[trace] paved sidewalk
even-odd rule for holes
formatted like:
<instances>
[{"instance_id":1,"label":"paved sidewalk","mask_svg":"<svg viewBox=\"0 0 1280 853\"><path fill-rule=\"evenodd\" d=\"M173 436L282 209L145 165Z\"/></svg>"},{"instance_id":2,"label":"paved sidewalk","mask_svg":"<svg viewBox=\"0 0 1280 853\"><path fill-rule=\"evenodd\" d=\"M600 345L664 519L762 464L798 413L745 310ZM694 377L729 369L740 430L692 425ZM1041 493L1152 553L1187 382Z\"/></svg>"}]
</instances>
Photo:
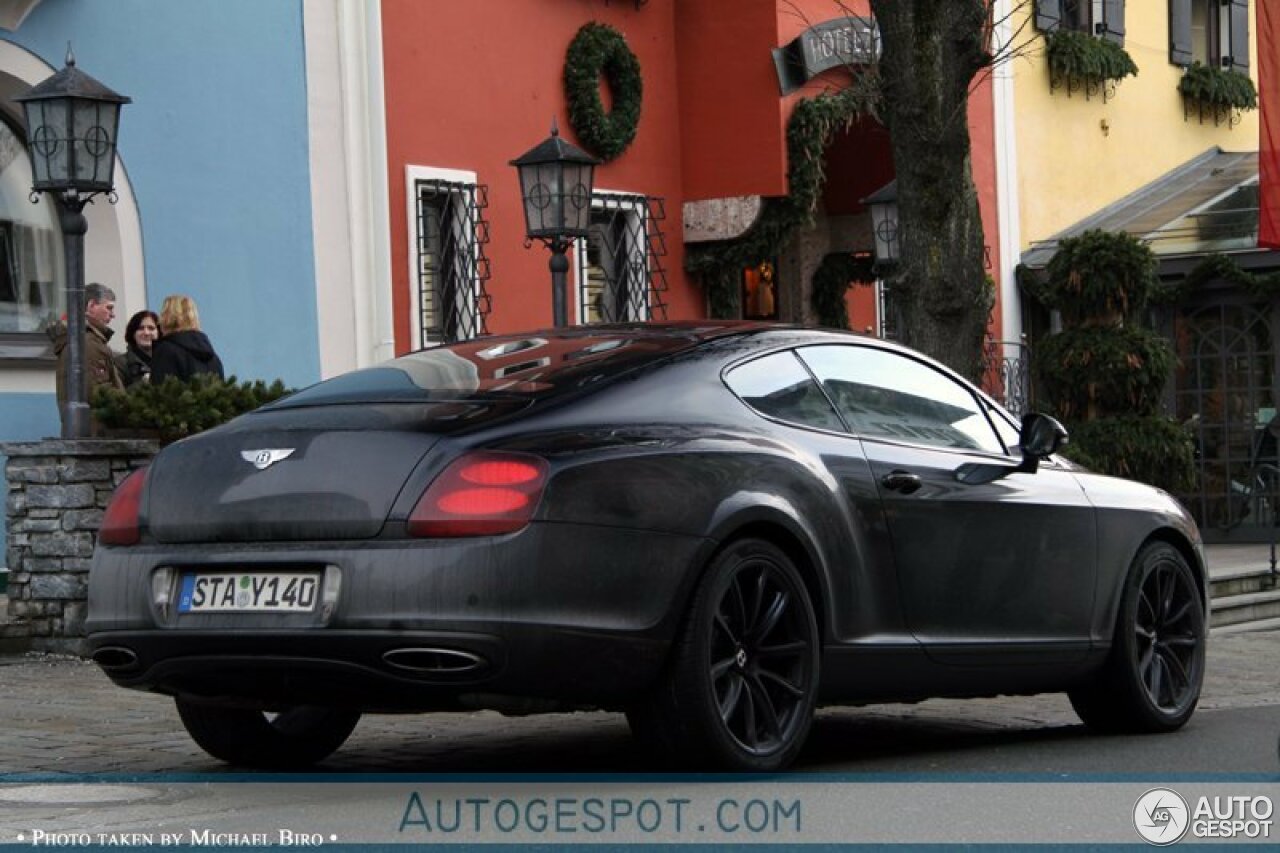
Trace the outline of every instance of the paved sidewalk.
<instances>
[{"instance_id":1,"label":"paved sidewalk","mask_svg":"<svg viewBox=\"0 0 1280 853\"><path fill-rule=\"evenodd\" d=\"M0 658L0 774L37 773L223 773L232 771L204 754L187 738L169 698L117 688L92 663L66 656L26 655ZM490 712L364 717L349 742L319 769L340 772L632 771L650 769L630 738L625 720L620 714L600 712L509 718ZM969 700L931 700L915 705L885 705L821 710L819 718L851 716L865 721L922 720L964 731L1011 731L1080 724L1064 695ZM1280 632L1261 632L1212 638L1201 710L1274 706L1280 721Z\"/></svg>"},{"instance_id":2,"label":"paved sidewalk","mask_svg":"<svg viewBox=\"0 0 1280 853\"><path fill-rule=\"evenodd\" d=\"M1218 544L1205 546L1205 556L1211 579L1271 570L1271 546L1265 544ZM1280 547L1277 547L1277 556L1280 557Z\"/></svg>"}]
</instances>

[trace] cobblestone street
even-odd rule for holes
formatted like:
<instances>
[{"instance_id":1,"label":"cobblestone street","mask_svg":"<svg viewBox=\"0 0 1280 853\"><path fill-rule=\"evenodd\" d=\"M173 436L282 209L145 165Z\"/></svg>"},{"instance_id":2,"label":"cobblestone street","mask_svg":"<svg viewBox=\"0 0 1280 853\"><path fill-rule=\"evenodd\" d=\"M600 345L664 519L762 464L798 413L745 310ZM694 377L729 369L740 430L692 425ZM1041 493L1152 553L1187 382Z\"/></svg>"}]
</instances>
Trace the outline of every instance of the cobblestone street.
<instances>
[{"instance_id":1,"label":"cobblestone street","mask_svg":"<svg viewBox=\"0 0 1280 853\"><path fill-rule=\"evenodd\" d=\"M188 739L169 698L117 688L93 664L77 658L31 655L0 658L0 774L196 773L231 771L204 754ZM584 771L635 771L648 769L645 757L634 748L623 715L599 712L508 718L492 712L364 717L348 743L318 769L337 772ZM1064 695L1053 695L972 700L932 700L916 705L886 705L822 710L802 765L814 770L826 759L822 744L853 732L876 753L896 748L884 742L884 733L928 722L930 731L946 730L969 733L1030 731L1080 725ZM1211 640L1206 683L1199 709L1203 711L1280 705L1280 631L1220 636ZM847 747L839 758L855 761L859 755Z\"/></svg>"}]
</instances>

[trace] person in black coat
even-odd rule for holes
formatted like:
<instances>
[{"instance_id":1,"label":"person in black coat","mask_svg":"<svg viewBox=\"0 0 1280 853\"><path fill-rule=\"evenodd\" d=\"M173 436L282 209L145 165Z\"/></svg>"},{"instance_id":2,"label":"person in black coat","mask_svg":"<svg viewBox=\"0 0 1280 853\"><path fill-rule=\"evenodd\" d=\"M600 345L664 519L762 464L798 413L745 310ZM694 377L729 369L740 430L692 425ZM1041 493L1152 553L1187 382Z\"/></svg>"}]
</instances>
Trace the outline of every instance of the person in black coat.
<instances>
[{"instance_id":1,"label":"person in black coat","mask_svg":"<svg viewBox=\"0 0 1280 853\"><path fill-rule=\"evenodd\" d=\"M213 374L225 379L222 364L207 336L201 331L196 305L190 297L182 295L172 295L165 298L160 315L162 337L153 345L151 381L158 384L171 376L186 381L199 374Z\"/></svg>"},{"instance_id":2,"label":"person in black coat","mask_svg":"<svg viewBox=\"0 0 1280 853\"><path fill-rule=\"evenodd\" d=\"M153 348L159 334L159 316L150 310L143 310L134 314L128 322L125 333L126 351L115 356L116 363L126 388L141 382L149 381Z\"/></svg>"}]
</instances>

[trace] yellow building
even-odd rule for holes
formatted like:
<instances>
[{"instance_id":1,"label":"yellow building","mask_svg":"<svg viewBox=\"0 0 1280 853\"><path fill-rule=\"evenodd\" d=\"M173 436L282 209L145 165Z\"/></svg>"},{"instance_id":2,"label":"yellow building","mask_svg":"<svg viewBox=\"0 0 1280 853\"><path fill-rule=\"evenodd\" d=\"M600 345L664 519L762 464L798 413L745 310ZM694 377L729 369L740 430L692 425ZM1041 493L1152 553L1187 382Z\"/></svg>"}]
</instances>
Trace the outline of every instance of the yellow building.
<instances>
[{"instance_id":1,"label":"yellow building","mask_svg":"<svg viewBox=\"0 0 1280 853\"><path fill-rule=\"evenodd\" d=\"M1034 344L1052 319L1017 291L1015 265L1033 273L1044 269L1060 240L1093 228L1127 232L1147 242L1159 258L1161 278L1180 281L1212 254L1226 254L1236 269L1255 276L1280 266L1279 253L1257 249L1259 117L1256 110L1212 102L1191 84L1234 71L1257 83L1255 0L1000 0L996 4L996 43L1015 55L995 70L998 180L1001 203L1001 256L1006 259L1004 304L1023 308L1005 311L1002 337ZM1167 398L1169 411L1189 426L1200 446L1198 493L1183 496L1212 540L1255 539L1271 535L1278 489L1259 477L1276 460L1276 437L1271 427L1280 395L1280 300L1218 276L1207 278L1187 300L1152 317L1174 346L1179 365ZM1103 82L1064 70L1071 63L1050 59L1070 54L1068 50L1104 51L1110 63L1127 54L1137 74Z\"/></svg>"}]
</instances>

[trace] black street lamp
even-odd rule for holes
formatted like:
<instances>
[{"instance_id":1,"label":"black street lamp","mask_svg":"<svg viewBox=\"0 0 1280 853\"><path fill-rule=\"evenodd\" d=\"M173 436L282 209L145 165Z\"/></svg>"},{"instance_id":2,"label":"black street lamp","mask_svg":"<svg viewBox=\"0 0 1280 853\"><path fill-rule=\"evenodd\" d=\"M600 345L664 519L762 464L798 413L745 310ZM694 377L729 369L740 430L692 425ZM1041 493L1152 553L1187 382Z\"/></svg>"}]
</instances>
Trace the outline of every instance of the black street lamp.
<instances>
[{"instance_id":1,"label":"black street lamp","mask_svg":"<svg viewBox=\"0 0 1280 853\"><path fill-rule=\"evenodd\" d=\"M13 99L23 104L26 119L28 145L33 171L32 202L38 202L40 192L51 192L56 202L63 235L67 269L66 289L68 329L65 408L62 419L63 438L83 438L89 436L89 408L85 398L84 361L84 280L85 276L84 237L88 226L82 210L96 194L113 194L113 181L120 107L132 100L115 92L75 67L75 60L69 48L65 68Z\"/></svg>"},{"instance_id":2,"label":"black street lamp","mask_svg":"<svg viewBox=\"0 0 1280 853\"><path fill-rule=\"evenodd\" d=\"M900 254L900 244L898 198L895 179L860 201L869 207L872 219L876 261L882 264L898 262Z\"/></svg>"},{"instance_id":3,"label":"black street lamp","mask_svg":"<svg viewBox=\"0 0 1280 853\"><path fill-rule=\"evenodd\" d=\"M566 277L569 265L566 253L573 239L587 236L590 220L594 167L600 162L580 149L560 138L554 119L549 138L510 163L518 168L526 225L527 245L534 239L541 240L552 252L549 265L552 277L553 322L556 327L567 326Z\"/></svg>"}]
</instances>

